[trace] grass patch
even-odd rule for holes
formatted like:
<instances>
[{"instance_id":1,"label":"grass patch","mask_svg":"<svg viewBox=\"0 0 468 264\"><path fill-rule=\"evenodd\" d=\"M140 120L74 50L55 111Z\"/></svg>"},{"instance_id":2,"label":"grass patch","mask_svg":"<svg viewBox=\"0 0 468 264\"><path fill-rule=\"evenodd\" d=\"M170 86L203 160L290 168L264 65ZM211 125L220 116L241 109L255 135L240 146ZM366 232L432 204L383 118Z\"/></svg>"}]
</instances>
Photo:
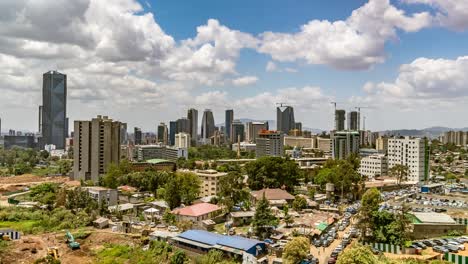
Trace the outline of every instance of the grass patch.
<instances>
[{"instance_id":1,"label":"grass patch","mask_svg":"<svg viewBox=\"0 0 468 264\"><path fill-rule=\"evenodd\" d=\"M56 168L48 167L44 167L36 168L38 167L34 168L33 167L31 174L39 176L46 176L51 174L55 174L57 173L57 169Z\"/></svg>"},{"instance_id":2,"label":"grass patch","mask_svg":"<svg viewBox=\"0 0 468 264\"><path fill-rule=\"evenodd\" d=\"M38 226L38 225L40 221L34 220L26 220L22 221L0 221L0 228L10 228L16 230L21 231L25 233L30 233L33 231L34 227Z\"/></svg>"}]
</instances>

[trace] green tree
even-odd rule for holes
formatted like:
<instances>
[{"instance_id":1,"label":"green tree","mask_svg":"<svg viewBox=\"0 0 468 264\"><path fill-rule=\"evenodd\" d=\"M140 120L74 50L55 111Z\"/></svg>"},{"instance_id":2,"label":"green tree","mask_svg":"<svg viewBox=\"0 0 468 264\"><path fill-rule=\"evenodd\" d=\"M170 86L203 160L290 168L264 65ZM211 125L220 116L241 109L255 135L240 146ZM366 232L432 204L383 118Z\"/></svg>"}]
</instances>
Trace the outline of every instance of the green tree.
<instances>
[{"instance_id":1,"label":"green tree","mask_svg":"<svg viewBox=\"0 0 468 264\"><path fill-rule=\"evenodd\" d=\"M197 264L234 264L238 262L236 262L230 259L225 258L224 253L218 250L211 250L206 254L202 255L197 258L195 262Z\"/></svg>"},{"instance_id":2,"label":"green tree","mask_svg":"<svg viewBox=\"0 0 468 264\"><path fill-rule=\"evenodd\" d=\"M306 258L310 251L310 242L308 238L304 237L296 237L286 244L283 252L283 256L282 257L285 264L295 264L299 263L304 259Z\"/></svg>"},{"instance_id":3,"label":"green tree","mask_svg":"<svg viewBox=\"0 0 468 264\"><path fill-rule=\"evenodd\" d=\"M75 213L81 210L81 209L85 209L89 213L94 210L98 208L98 205L96 201L90 197L88 191L84 189L80 188L74 188L74 189L67 191L65 206L68 209Z\"/></svg>"},{"instance_id":4,"label":"green tree","mask_svg":"<svg viewBox=\"0 0 468 264\"><path fill-rule=\"evenodd\" d=\"M379 261L376 256L374 256L372 251L371 251L369 247L358 244L353 244L350 248L346 249L340 256L337 261L337 264L379 264Z\"/></svg>"},{"instance_id":5,"label":"green tree","mask_svg":"<svg viewBox=\"0 0 468 264\"><path fill-rule=\"evenodd\" d=\"M107 169L107 170L106 174L102 177L102 185L106 187L114 189L118 187L120 178L124 175L117 164L110 164Z\"/></svg>"},{"instance_id":6,"label":"green tree","mask_svg":"<svg viewBox=\"0 0 468 264\"><path fill-rule=\"evenodd\" d=\"M166 209L164 213L162 218L164 222L165 223L171 225L175 223L176 221L176 216L173 214L172 214L170 210L166 208Z\"/></svg>"},{"instance_id":7,"label":"green tree","mask_svg":"<svg viewBox=\"0 0 468 264\"><path fill-rule=\"evenodd\" d=\"M410 240L410 230L412 222L410 216L411 208L405 203L403 203L401 210L397 211L394 215L394 220L389 226L389 233L394 237L391 243L400 245L402 248L406 242Z\"/></svg>"},{"instance_id":8,"label":"green tree","mask_svg":"<svg viewBox=\"0 0 468 264\"><path fill-rule=\"evenodd\" d=\"M177 182L176 179L170 179L166 184L164 188L164 199L170 208L172 209L177 207L180 206L182 200L181 199L180 190Z\"/></svg>"},{"instance_id":9,"label":"green tree","mask_svg":"<svg viewBox=\"0 0 468 264\"><path fill-rule=\"evenodd\" d=\"M181 264L190 263L190 260L185 252L181 250L176 250L172 256L171 255L170 262L172 264Z\"/></svg>"},{"instance_id":10,"label":"green tree","mask_svg":"<svg viewBox=\"0 0 468 264\"><path fill-rule=\"evenodd\" d=\"M232 207L237 204L248 201L249 197L249 193L244 187L244 182L243 184L244 177L240 172L236 171L230 171L227 175L220 178L219 183L219 192L218 194L221 204L225 205L227 211L231 211Z\"/></svg>"},{"instance_id":11,"label":"green tree","mask_svg":"<svg viewBox=\"0 0 468 264\"><path fill-rule=\"evenodd\" d=\"M299 195L297 195L294 200L292 204L293 209L296 211L301 211L307 207L307 200L303 197Z\"/></svg>"},{"instance_id":12,"label":"green tree","mask_svg":"<svg viewBox=\"0 0 468 264\"><path fill-rule=\"evenodd\" d=\"M248 184L251 189L258 190L265 188L280 188L284 187L289 191L293 191L293 187L298 184L299 179L303 178L303 174L298 165L294 161L287 158L285 159L281 157L263 157L248 163L245 167L248 177Z\"/></svg>"},{"instance_id":13,"label":"green tree","mask_svg":"<svg viewBox=\"0 0 468 264\"><path fill-rule=\"evenodd\" d=\"M409 174L409 170L408 166L399 164L398 164L394 166L389 170L389 175L397 180L397 185L399 185L400 186L402 182L406 181Z\"/></svg>"},{"instance_id":14,"label":"green tree","mask_svg":"<svg viewBox=\"0 0 468 264\"><path fill-rule=\"evenodd\" d=\"M58 191L58 185L54 183L42 183L36 186L35 186L30 189L30 195L34 201L36 201L48 206L48 208L50 208L55 204L56 200L56 195Z\"/></svg>"},{"instance_id":15,"label":"green tree","mask_svg":"<svg viewBox=\"0 0 468 264\"><path fill-rule=\"evenodd\" d=\"M370 239L369 236L369 231L373 230L375 229L374 220L374 214L378 211L380 204L382 200L380 192L375 188L371 188L366 191L363 196L361 202L361 207L359 211L358 217L359 223L358 221L358 226L361 230L362 236L364 240Z\"/></svg>"},{"instance_id":16,"label":"green tree","mask_svg":"<svg viewBox=\"0 0 468 264\"><path fill-rule=\"evenodd\" d=\"M71 171L73 162L72 160L62 159L57 162L58 168L58 172L62 175L66 175Z\"/></svg>"},{"instance_id":17,"label":"green tree","mask_svg":"<svg viewBox=\"0 0 468 264\"><path fill-rule=\"evenodd\" d=\"M284 221L287 227L288 227L292 224L294 223L294 219L293 218L289 213L289 209L288 205L286 205L283 207Z\"/></svg>"},{"instance_id":18,"label":"green tree","mask_svg":"<svg viewBox=\"0 0 468 264\"><path fill-rule=\"evenodd\" d=\"M257 202L256 209L252 223L252 225L257 236L264 238L268 237L274 227L278 226L278 219L272 214L268 200L265 198L264 194L262 198Z\"/></svg>"}]
</instances>

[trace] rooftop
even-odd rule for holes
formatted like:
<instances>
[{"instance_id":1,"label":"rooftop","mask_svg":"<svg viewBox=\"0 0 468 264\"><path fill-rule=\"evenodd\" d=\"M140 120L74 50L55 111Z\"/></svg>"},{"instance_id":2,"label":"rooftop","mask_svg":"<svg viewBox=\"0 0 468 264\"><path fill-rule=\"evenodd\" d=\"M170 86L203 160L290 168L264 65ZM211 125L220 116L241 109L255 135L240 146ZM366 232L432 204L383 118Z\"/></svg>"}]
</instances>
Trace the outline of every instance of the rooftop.
<instances>
[{"instance_id":1,"label":"rooftop","mask_svg":"<svg viewBox=\"0 0 468 264\"><path fill-rule=\"evenodd\" d=\"M426 223L449 224L454 224L456 223L449 215L441 213L429 212L413 212L415 213L411 213L422 223Z\"/></svg>"},{"instance_id":2,"label":"rooftop","mask_svg":"<svg viewBox=\"0 0 468 264\"><path fill-rule=\"evenodd\" d=\"M165 163L169 163L167 162L173 163L173 162L168 160L162 159L150 159L145 161L148 163L154 164Z\"/></svg>"},{"instance_id":3,"label":"rooftop","mask_svg":"<svg viewBox=\"0 0 468 264\"><path fill-rule=\"evenodd\" d=\"M225 246L246 251L256 246L260 243L265 243L258 240L250 239L238 236L228 236L217 234L202 230L189 230L180 234L178 237L208 245L214 246L217 245Z\"/></svg>"},{"instance_id":4,"label":"rooftop","mask_svg":"<svg viewBox=\"0 0 468 264\"><path fill-rule=\"evenodd\" d=\"M216 211L220 209L220 207L216 205L208 203L201 203L193 205L182 208L176 209L172 211L173 214L177 214L185 216L191 216L195 217L205 215Z\"/></svg>"},{"instance_id":5,"label":"rooftop","mask_svg":"<svg viewBox=\"0 0 468 264\"><path fill-rule=\"evenodd\" d=\"M287 192L287 191L280 189L263 189L261 190L252 192L252 196L256 198L257 199L261 199L264 193L267 200L293 200L295 197Z\"/></svg>"}]
</instances>

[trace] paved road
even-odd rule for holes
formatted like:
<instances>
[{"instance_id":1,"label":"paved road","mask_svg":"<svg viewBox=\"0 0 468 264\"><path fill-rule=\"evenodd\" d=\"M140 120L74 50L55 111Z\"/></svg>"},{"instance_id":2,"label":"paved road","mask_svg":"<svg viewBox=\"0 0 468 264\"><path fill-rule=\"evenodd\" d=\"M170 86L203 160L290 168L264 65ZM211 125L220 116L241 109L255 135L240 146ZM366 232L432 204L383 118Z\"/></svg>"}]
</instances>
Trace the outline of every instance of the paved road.
<instances>
[{"instance_id":1,"label":"paved road","mask_svg":"<svg viewBox=\"0 0 468 264\"><path fill-rule=\"evenodd\" d=\"M343 231L338 231L338 237L329 246L325 248L323 247L317 248L313 245L311 245L311 254L319 259L319 264L327 263L328 260L332 252L337 246L341 244L342 239L346 231L347 231L351 228L351 224Z\"/></svg>"}]
</instances>

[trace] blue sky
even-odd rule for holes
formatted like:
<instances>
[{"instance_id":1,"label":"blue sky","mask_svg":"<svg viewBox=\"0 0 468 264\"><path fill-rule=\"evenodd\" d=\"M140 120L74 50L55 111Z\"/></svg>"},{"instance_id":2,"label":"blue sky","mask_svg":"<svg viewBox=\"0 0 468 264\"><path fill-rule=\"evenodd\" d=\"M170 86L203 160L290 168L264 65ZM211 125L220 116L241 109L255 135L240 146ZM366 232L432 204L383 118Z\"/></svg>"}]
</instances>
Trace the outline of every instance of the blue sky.
<instances>
[{"instance_id":1,"label":"blue sky","mask_svg":"<svg viewBox=\"0 0 468 264\"><path fill-rule=\"evenodd\" d=\"M35 130L37 106L41 103L41 74L54 67L68 75L70 120L89 119L98 114L106 115L153 132L159 122L168 122L185 115L188 108L195 107L201 112L206 108L213 108L216 121L222 123L225 108L234 108L236 118L275 119L275 101L287 102L295 107L296 119L313 128L331 129L333 116L330 101L340 101L339 107L350 111L357 105L370 106L365 112L369 129L380 130L395 128L421 128L433 126L465 127L468 93L468 5L468 0L337 0L321 1L299 0L217 1L213 0L183 1L122 0L109 2L104 0L48 1L36 3L7 0L0 2L0 62L5 67L0 73L0 89L5 92L0 101L4 129ZM48 16L51 11L58 15Z\"/></svg>"}]
</instances>

